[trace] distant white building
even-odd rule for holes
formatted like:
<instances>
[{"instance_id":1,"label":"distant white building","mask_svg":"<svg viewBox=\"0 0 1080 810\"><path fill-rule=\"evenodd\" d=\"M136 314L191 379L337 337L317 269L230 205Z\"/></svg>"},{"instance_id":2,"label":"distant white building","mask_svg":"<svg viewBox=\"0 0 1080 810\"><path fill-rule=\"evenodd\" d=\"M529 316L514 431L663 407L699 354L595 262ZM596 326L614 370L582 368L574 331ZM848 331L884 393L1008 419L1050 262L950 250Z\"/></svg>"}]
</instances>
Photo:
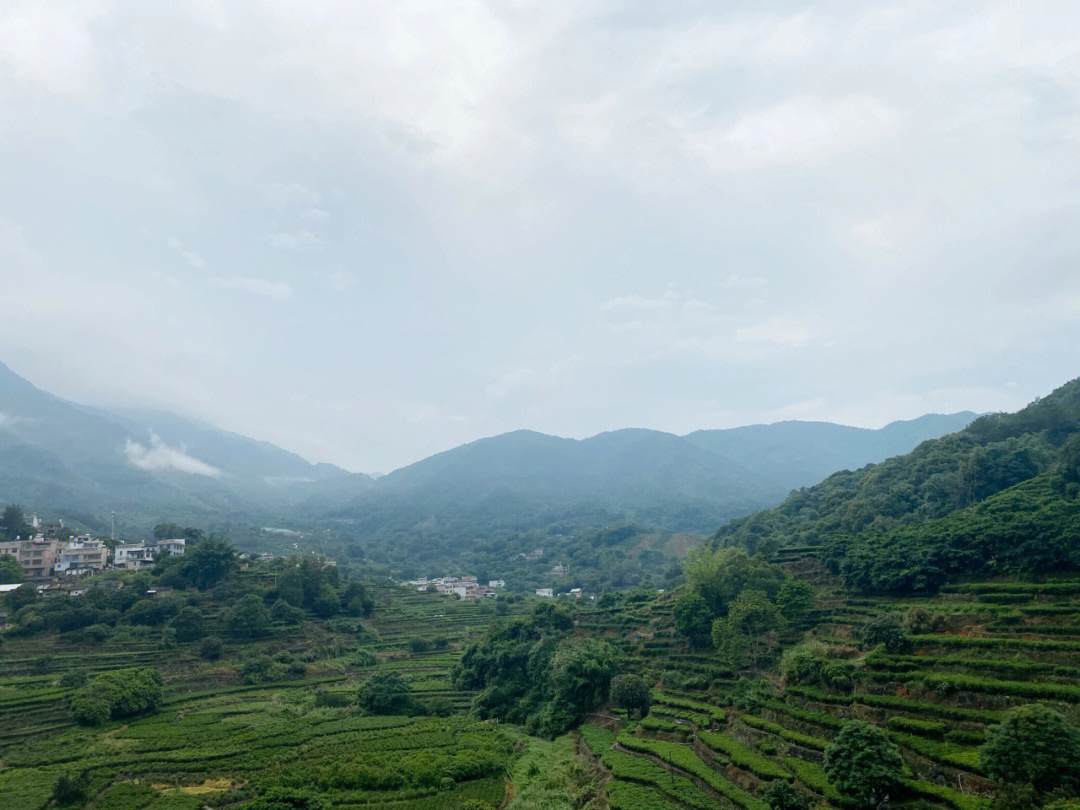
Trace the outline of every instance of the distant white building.
<instances>
[{"instance_id":1,"label":"distant white building","mask_svg":"<svg viewBox=\"0 0 1080 810\"><path fill-rule=\"evenodd\" d=\"M183 538L176 538L174 539L164 539L158 541L155 548L160 553L167 553L172 556L183 556L186 548L186 540Z\"/></svg>"},{"instance_id":2,"label":"distant white building","mask_svg":"<svg viewBox=\"0 0 1080 810\"><path fill-rule=\"evenodd\" d=\"M488 588L505 588L505 581L501 579L497 579L495 580L490 580L488 584Z\"/></svg>"},{"instance_id":3,"label":"distant white building","mask_svg":"<svg viewBox=\"0 0 1080 810\"><path fill-rule=\"evenodd\" d=\"M144 570L152 567L154 563L154 548L141 543L135 544L120 544L116 546L114 553L114 567L127 570Z\"/></svg>"},{"instance_id":4,"label":"distant white building","mask_svg":"<svg viewBox=\"0 0 1080 810\"><path fill-rule=\"evenodd\" d=\"M536 596L546 598L553 598L554 594L552 588L540 588L535 590Z\"/></svg>"}]
</instances>

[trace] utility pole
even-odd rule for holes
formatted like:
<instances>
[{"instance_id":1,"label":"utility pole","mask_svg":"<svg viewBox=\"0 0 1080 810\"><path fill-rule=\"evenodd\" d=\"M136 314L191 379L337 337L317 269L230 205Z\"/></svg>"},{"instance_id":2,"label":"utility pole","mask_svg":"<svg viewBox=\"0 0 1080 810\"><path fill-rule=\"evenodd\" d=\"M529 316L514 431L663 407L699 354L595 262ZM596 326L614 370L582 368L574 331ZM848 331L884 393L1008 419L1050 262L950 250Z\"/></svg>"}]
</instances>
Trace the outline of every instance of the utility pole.
<instances>
[{"instance_id":1,"label":"utility pole","mask_svg":"<svg viewBox=\"0 0 1080 810\"><path fill-rule=\"evenodd\" d=\"M111 511L111 539L115 547L116 541L116 516L115 511Z\"/></svg>"}]
</instances>

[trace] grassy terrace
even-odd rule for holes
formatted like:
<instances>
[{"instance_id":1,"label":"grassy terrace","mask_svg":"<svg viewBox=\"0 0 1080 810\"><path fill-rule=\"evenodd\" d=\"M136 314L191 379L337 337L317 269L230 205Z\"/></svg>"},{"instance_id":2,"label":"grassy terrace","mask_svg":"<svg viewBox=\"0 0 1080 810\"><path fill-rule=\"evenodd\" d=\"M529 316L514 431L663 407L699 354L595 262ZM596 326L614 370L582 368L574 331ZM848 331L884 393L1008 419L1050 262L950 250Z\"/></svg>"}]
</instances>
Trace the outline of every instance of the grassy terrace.
<instances>
[{"instance_id":1,"label":"grassy terrace","mask_svg":"<svg viewBox=\"0 0 1080 810\"><path fill-rule=\"evenodd\" d=\"M736 673L726 672L711 652L689 649L679 638L656 632L666 625L646 610L632 622L609 621L626 641L621 648L630 659L629 669L658 677L662 688L654 690L651 713L640 721L627 721L620 733L583 726L582 738L611 775L608 792L612 807L701 807L701 790L730 810L760 808L762 786L775 778L788 781L830 807L848 807L825 778L821 755L844 724L856 717L879 725L899 747L908 769L897 803L920 802L951 810L990 810L995 787L979 759L979 747L1012 706L1042 701L1080 723L1080 581L974 583L947 589L934 598L898 599L845 596L818 570L814 579L824 591L808 628L813 635L851 659L855 674L851 688L829 688L818 685L786 685L774 678L774 696L753 709L736 709L729 702ZM882 615L902 617L914 606L934 620L934 631L909 636L909 649L893 654L859 647L861 626ZM807 569L806 555L814 550L786 550L778 557ZM679 669L683 679L671 677L671 669Z\"/></svg>"},{"instance_id":2,"label":"grassy terrace","mask_svg":"<svg viewBox=\"0 0 1080 810\"><path fill-rule=\"evenodd\" d=\"M473 695L455 688L450 675L464 647L484 633L494 608L377 584L372 587L377 608L368 620L343 617L322 621L308 614L300 626L275 625L269 635L251 643L226 639L220 660L200 658L198 641L162 650L160 627L119 627L109 640L91 645L77 632L4 638L0 666L0 791L4 810L44 810L59 776L88 773L90 804L95 810L198 810L241 803L266 785L303 786L336 810L359 808L453 808L473 798L497 807L503 800L513 746L525 738L521 731L456 715L448 717L362 717L354 707L360 683L375 670L401 674L419 701L442 700L453 711L467 710ZM132 666L154 666L161 673L165 691L158 713L89 729L73 724L66 705L75 687L64 686L66 676L83 670L87 675ZM245 660L284 653L296 661L286 678L264 683L248 683L243 674ZM218 612L210 603L205 612L211 622Z\"/></svg>"}]
</instances>

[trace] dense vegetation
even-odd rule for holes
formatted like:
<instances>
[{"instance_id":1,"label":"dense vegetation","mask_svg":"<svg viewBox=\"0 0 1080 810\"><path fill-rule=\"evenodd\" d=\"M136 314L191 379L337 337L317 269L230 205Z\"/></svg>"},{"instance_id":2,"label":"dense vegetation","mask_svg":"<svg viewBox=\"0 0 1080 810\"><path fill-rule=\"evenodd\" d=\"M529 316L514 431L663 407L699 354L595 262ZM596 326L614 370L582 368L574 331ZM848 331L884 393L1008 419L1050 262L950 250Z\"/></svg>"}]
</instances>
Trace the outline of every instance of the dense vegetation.
<instances>
[{"instance_id":1,"label":"dense vegetation","mask_svg":"<svg viewBox=\"0 0 1080 810\"><path fill-rule=\"evenodd\" d=\"M613 650L604 642L575 636L571 633L572 617L568 606L541 602L528 618L518 618L492 631L485 639L466 650L455 676L459 688L480 690L472 705L479 716L496 718L523 725L530 731L546 735L560 734L576 724L606 698L616 664Z\"/></svg>"},{"instance_id":2,"label":"dense vegetation","mask_svg":"<svg viewBox=\"0 0 1080 810\"><path fill-rule=\"evenodd\" d=\"M932 590L959 577L1080 568L1080 553L1075 542L1080 521L1080 380L1071 382L1015 414L984 415L956 434L925 442L909 454L858 470L836 473L817 486L795 492L779 507L728 523L717 532L715 543L769 553L783 545L821 545L825 562L851 586L867 592L907 593Z\"/></svg>"}]
</instances>

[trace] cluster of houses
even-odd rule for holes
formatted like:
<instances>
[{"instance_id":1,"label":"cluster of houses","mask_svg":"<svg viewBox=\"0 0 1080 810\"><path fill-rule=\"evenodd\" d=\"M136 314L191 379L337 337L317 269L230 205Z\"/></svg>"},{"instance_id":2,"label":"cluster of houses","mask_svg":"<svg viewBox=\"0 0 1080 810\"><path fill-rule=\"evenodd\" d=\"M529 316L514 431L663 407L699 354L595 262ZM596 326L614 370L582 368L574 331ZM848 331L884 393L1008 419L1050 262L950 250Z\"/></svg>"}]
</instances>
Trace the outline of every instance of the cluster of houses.
<instances>
[{"instance_id":1,"label":"cluster of houses","mask_svg":"<svg viewBox=\"0 0 1080 810\"><path fill-rule=\"evenodd\" d=\"M432 591L447 595L454 595L463 600L472 601L487 597L495 597L497 590L505 588L505 583L502 579L489 581L488 585L481 585L475 576L465 576L459 577L450 576L430 579L422 578L408 581L401 584L422 592Z\"/></svg>"},{"instance_id":2,"label":"cluster of houses","mask_svg":"<svg viewBox=\"0 0 1080 810\"><path fill-rule=\"evenodd\" d=\"M23 569L24 578L29 581L42 581L55 577L74 576L97 572L110 568L129 570L141 570L152 567L157 557L163 554L182 556L185 551L185 538L167 539L144 543L118 544L112 549L101 539L88 535L71 535L64 530L62 521L54 523L41 522L33 516L28 523L36 532L28 539L18 538L12 541L0 541L0 555L12 555Z\"/></svg>"},{"instance_id":3,"label":"cluster of houses","mask_svg":"<svg viewBox=\"0 0 1080 810\"><path fill-rule=\"evenodd\" d=\"M557 595L560 597L581 598L583 593L581 588L573 588L566 592L561 592ZM536 596L543 598L554 598L556 595L552 588L540 588L535 591Z\"/></svg>"}]
</instances>

